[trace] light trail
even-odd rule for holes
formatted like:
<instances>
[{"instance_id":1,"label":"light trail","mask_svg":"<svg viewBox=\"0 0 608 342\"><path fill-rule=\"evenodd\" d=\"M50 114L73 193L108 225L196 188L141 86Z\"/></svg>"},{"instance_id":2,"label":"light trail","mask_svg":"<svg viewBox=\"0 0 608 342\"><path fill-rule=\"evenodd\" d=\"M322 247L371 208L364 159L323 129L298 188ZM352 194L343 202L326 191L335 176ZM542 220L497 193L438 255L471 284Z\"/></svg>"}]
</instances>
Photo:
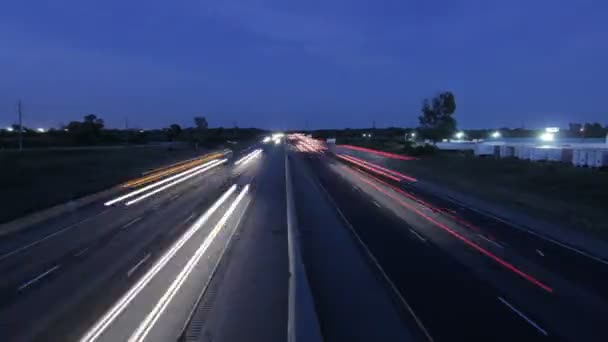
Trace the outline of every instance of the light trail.
<instances>
[{"instance_id":1,"label":"light trail","mask_svg":"<svg viewBox=\"0 0 608 342\"><path fill-rule=\"evenodd\" d=\"M217 162L207 166L201 169L191 173L183 177L173 181L163 186L134 199L126 203L127 207L138 202L155 194L165 190L173 186L183 182L204 172L212 168L220 165L226 162L228 159L222 159Z\"/></svg>"},{"instance_id":2,"label":"light trail","mask_svg":"<svg viewBox=\"0 0 608 342\"><path fill-rule=\"evenodd\" d=\"M235 162L235 165L245 164L249 162L252 159L261 153L262 151L261 149L257 149L252 152L241 158Z\"/></svg>"},{"instance_id":3,"label":"light trail","mask_svg":"<svg viewBox=\"0 0 608 342\"><path fill-rule=\"evenodd\" d=\"M250 185L246 185L241 191L235 200L233 201L228 209L205 239L201 245L190 259L186 265L174 280L152 310L148 314L142 323L138 327L136 331L132 334L128 341L131 342L142 342L148 334L160 317L165 311L170 302L178 292L181 287L199 261L226 223L236 208L248 191Z\"/></svg>"},{"instance_id":4,"label":"light trail","mask_svg":"<svg viewBox=\"0 0 608 342\"><path fill-rule=\"evenodd\" d=\"M348 168L346 168L347 171L357 176L360 180L376 189L378 191L393 199L402 206L410 210L434 225L460 240L470 247L474 249L493 260L502 266L516 274L531 283L548 292L552 293L553 289L547 285L528 274L506 261L466 238L457 232L422 212L395 195L387 191L372 181L366 179ZM403 191L383 181L376 178L377 181L397 192L402 193Z\"/></svg>"},{"instance_id":5,"label":"light trail","mask_svg":"<svg viewBox=\"0 0 608 342\"><path fill-rule=\"evenodd\" d=\"M220 158L225 154L217 153L213 153L197 158L194 160L189 160L180 162L161 168L151 171L146 176L132 180L120 186L126 188L135 187L144 184L152 182L165 176L171 175L188 169L202 164L213 159Z\"/></svg>"},{"instance_id":6,"label":"light trail","mask_svg":"<svg viewBox=\"0 0 608 342\"><path fill-rule=\"evenodd\" d=\"M356 165L372 172L382 175L395 181L399 182L401 179L388 173L382 171L378 169L373 168L355 160L353 160L344 155L338 155L336 156Z\"/></svg>"},{"instance_id":7,"label":"light trail","mask_svg":"<svg viewBox=\"0 0 608 342\"><path fill-rule=\"evenodd\" d=\"M95 342L108 327L127 307L131 302L149 283L152 279L173 257L181 248L194 234L200 230L214 212L237 190L236 183L224 193L202 216L198 218L181 238L177 240L149 270L139 279L137 283L110 308L87 332L80 340L80 342Z\"/></svg>"},{"instance_id":8,"label":"light trail","mask_svg":"<svg viewBox=\"0 0 608 342\"><path fill-rule=\"evenodd\" d=\"M215 160L202 165L196 167L191 169L172 176L162 180L139 189L131 192L119 197L104 203L105 206L109 206L144 192L157 187L161 185L169 182L180 177L184 176L197 171L205 167L220 162Z\"/></svg>"},{"instance_id":9,"label":"light trail","mask_svg":"<svg viewBox=\"0 0 608 342\"><path fill-rule=\"evenodd\" d=\"M360 162L372 167L379 169L383 171L391 174L397 177L401 177L405 180L412 182L416 182L418 180L414 178L401 173L381 166L367 161L353 156L348 155L343 155Z\"/></svg>"},{"instance_id":10,"label":"light trail","mask_svg":"<svg viewBox=\"0 0 608 342\"><path fill-rule=\"evenodd\" d=\"M392 153L362 147L358 146L348 145L336 145L339 147L345 148L358 151L366 152L386 157L388 158L404 160L416 160L416 158L408 156L400 155Z\"/></svg>"}]
</instances>

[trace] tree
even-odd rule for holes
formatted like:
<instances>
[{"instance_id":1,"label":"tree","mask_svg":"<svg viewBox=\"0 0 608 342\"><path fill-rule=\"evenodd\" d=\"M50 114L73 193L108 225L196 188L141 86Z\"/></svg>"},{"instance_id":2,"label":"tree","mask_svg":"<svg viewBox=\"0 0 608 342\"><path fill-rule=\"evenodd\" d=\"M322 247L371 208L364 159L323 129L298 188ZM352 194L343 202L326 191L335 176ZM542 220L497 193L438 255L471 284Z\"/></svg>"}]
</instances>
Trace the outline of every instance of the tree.
<instances>
[{"instance_id":1,"label":"tree","mask_svg":"<svg viewBox=\"0 0 608 342\"><path fill-rule=\"evenodd\" d=\"M436 96L430 101L427 99L424 100L422 106L422 114L419 118L421 135L426 138L436 142L444 138L450 137L456 130L456 121L453 116L456 108L455 98L452 92L448 91L444 91Z\"/></svg>"},{"instance_id":2,"label":"tree","mask_svg":"<svg viewBox=\"0 0 608 342\"><path fill-rule=\"evenodd\" d=\"M194 117L194 119L195 125L198 130L204 130L208 128L208 123L205 117L204 117L196 116L198 117Z\"/></svg>"},{"instance_id":3,"label":"tree","mask_svg":"<svg viewBox=\"0 0 608 342\"><path fill-rule=\"evenodd\" d=\"M167 136L170 141L174 141L182 132L182 129L180 125L176 124L172 124L167 130Z\"/></svg>"},{"instance_id":4,"label":"tree","mask_svg":"<svg viewBox=\"0 0 608 342\"><path fill-rule=\"evenodd\" d=\"M94 114L89 114L84 117L83 122L73 121L69 123L66 127L70 136L75 144L93 144L98 143L101 139L102 134L102 130L104 126L104 121L100 118L99 118Z\"/></svg>"}]
</instances>

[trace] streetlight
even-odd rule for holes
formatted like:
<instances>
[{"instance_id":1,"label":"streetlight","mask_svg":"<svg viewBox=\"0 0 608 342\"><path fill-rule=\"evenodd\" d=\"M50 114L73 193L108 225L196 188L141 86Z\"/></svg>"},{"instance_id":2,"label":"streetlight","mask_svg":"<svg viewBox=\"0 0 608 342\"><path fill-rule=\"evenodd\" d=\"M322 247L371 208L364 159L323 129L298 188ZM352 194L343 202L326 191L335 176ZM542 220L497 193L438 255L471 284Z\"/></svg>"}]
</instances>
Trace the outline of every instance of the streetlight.
<instances>
[{"instance_id":1,"label":"streetlight","mask_svg":"<svg viewBox=\"0 0 608 342\"><path fill-rule=\"evenodd\" d=\"M501 133L498 131L496 131L492 133L491 136L492 138L497 139L501 137Z\"/></svg>"},{"instance_id":2,"label":"streetlight","mask_svg":"<svg viewBox=\"0 0 608 342\"><path fill-rule=\"evenodd\" d=\"M460 131L456 133L455 136L458 139L462 139L465 135L466 134L462 131Z\"/></svg>"},{"instance_id":3,"label":"streetlight","mask_svg":"<svg viewBox=\"0 0 608 342\"><path fill-rule=\"evenodd\" d=\"M5 129L9 132L13 132L14 131L13 127L9 126Z\"/></svg>"},{"instance_id":4,"label":"streetlight","mask_svg":"<svg viewBox=\"0 0 608 342\"><path fill-rule=\"evenodd\" d=\"M550 132L545 132L539 136L539 139L543 141L548 142L554 141L554 133Z\"/></svg>"},{"instance_id":5,"label":"streetlight","mask_svg":"<svg viewBox=\"0 0 608 342\"><path fill-rule=\"evenodd\" d=\"M37 128L36 131L40 133L43 133L47 131L43 128Z\"/></svg>"}]
</instances>

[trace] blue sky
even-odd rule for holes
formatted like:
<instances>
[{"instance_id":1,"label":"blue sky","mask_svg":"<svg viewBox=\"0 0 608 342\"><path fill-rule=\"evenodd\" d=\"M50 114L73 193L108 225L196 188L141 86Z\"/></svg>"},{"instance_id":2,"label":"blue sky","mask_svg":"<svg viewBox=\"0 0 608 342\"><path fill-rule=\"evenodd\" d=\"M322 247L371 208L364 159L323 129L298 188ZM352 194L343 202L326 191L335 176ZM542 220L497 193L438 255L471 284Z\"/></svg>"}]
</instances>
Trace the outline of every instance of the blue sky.
<instances>
[{"instance_id":1,"label":"blue sky","mask_svg":"<svg viewBox=\"0 0 608 342\"><path fill-rule=\"evenodd\" d=\"M608 22L608 2L581 0L489 1L425 0L335 0L281 1L277 0L173 1L88 1L84 0L38 1L19 0L0 4L0 125L12 123L17 99L23 99L27 126L52 126L81 118L85 113L98 113L111 126L121 126L127 116L131 125L143 128L163 127L175 122L190 126L194 115L206 115L211 126L255 126L275 128L365 127L375 120L377 126L416 126L421 100L443 90L453 90L457 100L457 118L461 128L564 125L571 121L598 121L608 125L605 92L608 75Z\"/></svg>"}]
</instances>

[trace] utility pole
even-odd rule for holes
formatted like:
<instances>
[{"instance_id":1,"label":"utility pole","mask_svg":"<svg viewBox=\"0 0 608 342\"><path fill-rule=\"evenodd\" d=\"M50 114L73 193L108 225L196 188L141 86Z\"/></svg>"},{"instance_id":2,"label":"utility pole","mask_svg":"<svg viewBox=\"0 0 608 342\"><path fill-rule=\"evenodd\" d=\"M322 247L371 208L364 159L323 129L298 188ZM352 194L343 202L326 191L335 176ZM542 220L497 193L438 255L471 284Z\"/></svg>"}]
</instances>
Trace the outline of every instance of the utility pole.
<instances>
[{"instance_id":1,"label":"utility pole","mask_svg":"<svg viewBox=\"0 0 608 342\"><path fill-rule=\"evenodd\" d=\"M22 123L22 104L20 99L18 102L18 123L19 127L18 134L18 139L19 151L22 151L23 147L22 138L22 130L23 132Z\"/></svg>"},{"instance_id":2,"label":"utility pole","mask_svg":"<svg viewBox=\"0 0 608 342\"><path fill-rule=\"evenodd\" d=\"M128 122L128 117L125 117L125 140L127 147L129 143L129 139Z\"/></svg>"}]
</instances>

